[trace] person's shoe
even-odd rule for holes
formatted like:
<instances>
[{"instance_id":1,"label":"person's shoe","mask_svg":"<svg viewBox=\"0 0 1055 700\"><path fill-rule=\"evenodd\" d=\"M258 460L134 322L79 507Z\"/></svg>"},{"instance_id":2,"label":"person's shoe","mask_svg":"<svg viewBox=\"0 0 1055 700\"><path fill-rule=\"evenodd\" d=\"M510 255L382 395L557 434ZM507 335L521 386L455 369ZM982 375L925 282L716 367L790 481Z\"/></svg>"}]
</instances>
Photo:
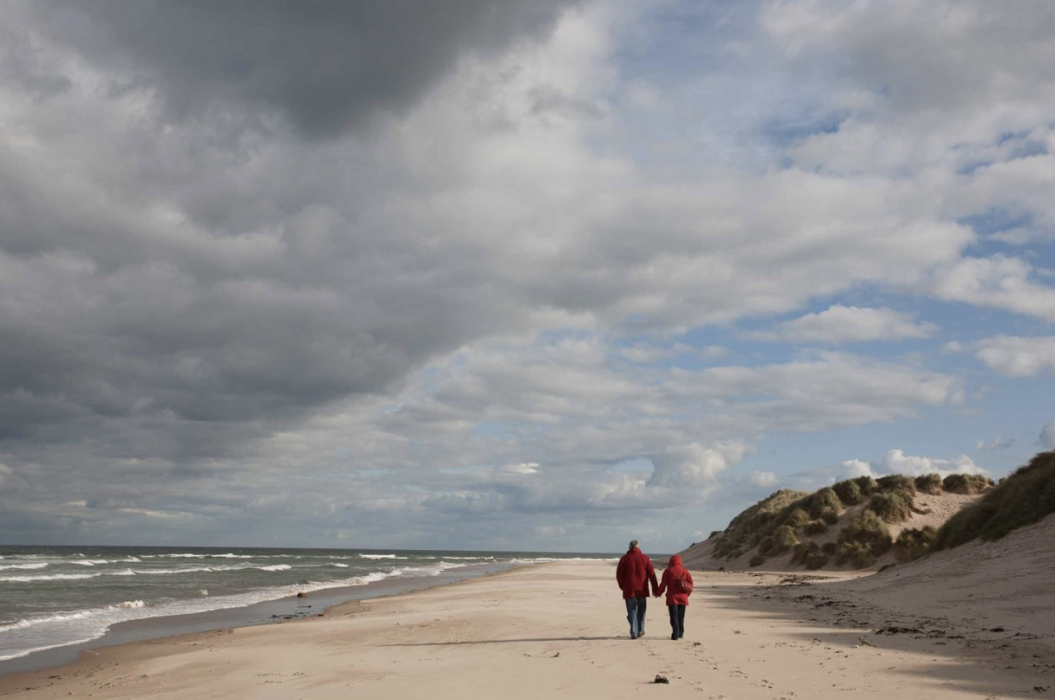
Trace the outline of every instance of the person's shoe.
<instances>
[{"instance_id":1,"label":"person's shoe","mask_svg":"<svg viewBox=\"0 0 1055 700\"><path fill-rule=\"evenodd\" d=\"M671 638L672 641L676 641L679 639L681 639L676 635L672 635Z\"/></svg>"},{"instance_id":2,"label":"person's shoe","mask_svg":"<svg viewBox=\"0 0 1055 700\"><path fill-rule=\"evenodd\" d=\"M638 638L641 638L645 636L645 634L644 632L640 632L638 635Z\"/></svg>"},{"instance_id":3,"label":"person's shoe","mask_svg":"<svg viewBox=\"0 0 1055 700\"><path fill-rule=\"evenodd\" d=\"M632 634L630 636L631 640L635 640L637 637L636 635Z\"/></svg>"}]
</instances>

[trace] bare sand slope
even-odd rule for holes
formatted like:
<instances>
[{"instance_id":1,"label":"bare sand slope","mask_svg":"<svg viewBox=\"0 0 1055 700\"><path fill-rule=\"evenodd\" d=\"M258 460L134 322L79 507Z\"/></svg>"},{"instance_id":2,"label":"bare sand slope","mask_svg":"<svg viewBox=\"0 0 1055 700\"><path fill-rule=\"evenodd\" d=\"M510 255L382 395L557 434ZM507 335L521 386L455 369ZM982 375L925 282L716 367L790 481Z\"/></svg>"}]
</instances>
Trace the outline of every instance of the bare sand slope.
<instances>
[{"instance_id":1,"label":"bare sand slope","mask_svg":"<svg viewBox=\"0 0 1055 700\"><path fill-rule=\"evenodd\" d=\"M884 698L1001 698L1042 697L1049 692L1032 690L1049 684L1043 671L1004 670L1007 659L972 656L958 644L903 635L869 637L876 646L862 646L858 640L870 629L840 629L803 617L802 603L782 600L779 590L801 594L821 587L801 584L801 578L759 573L699 574L684 641L669 641L664 606L652 603L645 639L629 641L611 564L582 562L545 565L460 584L334 609L321 619L174 638L103 650L74 666L0 679L0 692L21 699L62 697L257 700L412 698L463 700L477 698L617 698L800 699L861 697ZM668 677L670 685L652 684L657 673Z\"/></svg>"}]
</instances>

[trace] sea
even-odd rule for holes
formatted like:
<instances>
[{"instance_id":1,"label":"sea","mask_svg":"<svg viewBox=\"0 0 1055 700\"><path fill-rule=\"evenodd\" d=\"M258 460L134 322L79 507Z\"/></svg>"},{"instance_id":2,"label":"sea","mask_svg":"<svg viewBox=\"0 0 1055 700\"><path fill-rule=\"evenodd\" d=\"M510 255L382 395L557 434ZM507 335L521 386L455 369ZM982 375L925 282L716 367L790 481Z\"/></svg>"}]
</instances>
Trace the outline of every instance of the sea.
<instances>
[{"instance_id":1,"label":"sea","mask_svg":"<svg viewBox=\"0 0 1055 700\"><path fill-rule=\"evenodd\" d=\"M12 661L50 654L51 662L66 662L73 651L113 643L226 626L253 624L319 613L329 605L471 578L523 565L564 560L609 559L613 555L524 552L361 550L306 549L17 546L0 546L0 673L43 666ZM110 631L122 627L138 629L138 633L119 635ZM155 624L126 625L155 618ZM178 624L162 624L167 620L182 621ZM65 658L54 650L67 650Z\"/></svg>"}]
</instances>

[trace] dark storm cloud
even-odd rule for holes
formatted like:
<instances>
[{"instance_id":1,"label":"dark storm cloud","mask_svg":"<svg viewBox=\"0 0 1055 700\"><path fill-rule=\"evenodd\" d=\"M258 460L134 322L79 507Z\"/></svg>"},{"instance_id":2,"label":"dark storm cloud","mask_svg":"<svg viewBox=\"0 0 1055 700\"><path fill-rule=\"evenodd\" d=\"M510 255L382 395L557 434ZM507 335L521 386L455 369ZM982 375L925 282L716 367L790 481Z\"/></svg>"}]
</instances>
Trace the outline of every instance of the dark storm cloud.
<instances>
[{"instance_id":1,"label":"dark storm cloud","mask_svg":"<svg viewBox=\"0 0 1055 700\"><path fill-rule=\"evenodd\" d=\"M464 56L490 55L517 41L545 35L566 2L354 2L302 1L163 2L147 0L82 3L57 1L6 4L0 65L1 86L37 101L26 113L27 130L41 140L41 149L0 148L0 384L0 457L72 442L102 458L149 455L175 460L183 472L342 396L380 392L426 358L462 342L510 315L472 290L483 282L477 261L466 261L454 244L439 250L419 221L402 220L379 226L358 220L367 203L402 186L408 176L383 153L337 136L376 113L406 109ZM253 133L260 113L281 115L296 127L295 135ZM70 52L85 60L103 84L70 67ZM331 138L324 144L298 144L302 136Z\"/></svg>"},{"instance_id":2,"label":"dark storm cloud","mask_svg":"<svg viewBox=\"0 0 1055 700\"><path fill-rule=\"evenodd\" d=\"M113 89L147 86L157 87L174 116L221 113L233 104L282 114L307 136L332 136L382 110L400 110L412 104L435 80L449 71L460 57L472 53L488 55L521 38L539 36L551 28L565 0L463 0L436 2L432 0L368 1L320 0L184 0L107 0L85 3L75 0L32 2L43 30L76 48L90 61L115 71Z\"/></svg>"}]
</instances>

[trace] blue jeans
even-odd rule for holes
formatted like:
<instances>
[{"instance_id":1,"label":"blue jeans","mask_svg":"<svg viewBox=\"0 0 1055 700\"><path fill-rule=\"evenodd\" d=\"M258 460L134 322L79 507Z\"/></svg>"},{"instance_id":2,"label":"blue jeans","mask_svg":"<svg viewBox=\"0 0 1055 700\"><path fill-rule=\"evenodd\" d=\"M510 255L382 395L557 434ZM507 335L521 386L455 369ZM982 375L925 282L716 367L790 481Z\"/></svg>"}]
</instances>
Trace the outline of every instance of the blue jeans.
<instances>
[{"instance_id":1,"label":"blue jeans","mask_svg":"<svg viewBox=\"0 0 1055 700\"><path fill-rule=\"evenodd\" d=\"M670 622L672 630L672 639L681 639L684 635L684 625L686 605L669 605L668 607L670 618Z\"/></svg>"},{"instance_id":2,"label":"blue jeans","mask_svg":"<svg viewBox=\"0 0 1055 700\"><path fill-rule=\"evenodd\" d=\"M630 598L625 600L627 612L627 618L630 625L630 630L631 638L635 638L644 634L644 627L648 598L645 597L641 598Z\"/></svg>"}]
</instances>

